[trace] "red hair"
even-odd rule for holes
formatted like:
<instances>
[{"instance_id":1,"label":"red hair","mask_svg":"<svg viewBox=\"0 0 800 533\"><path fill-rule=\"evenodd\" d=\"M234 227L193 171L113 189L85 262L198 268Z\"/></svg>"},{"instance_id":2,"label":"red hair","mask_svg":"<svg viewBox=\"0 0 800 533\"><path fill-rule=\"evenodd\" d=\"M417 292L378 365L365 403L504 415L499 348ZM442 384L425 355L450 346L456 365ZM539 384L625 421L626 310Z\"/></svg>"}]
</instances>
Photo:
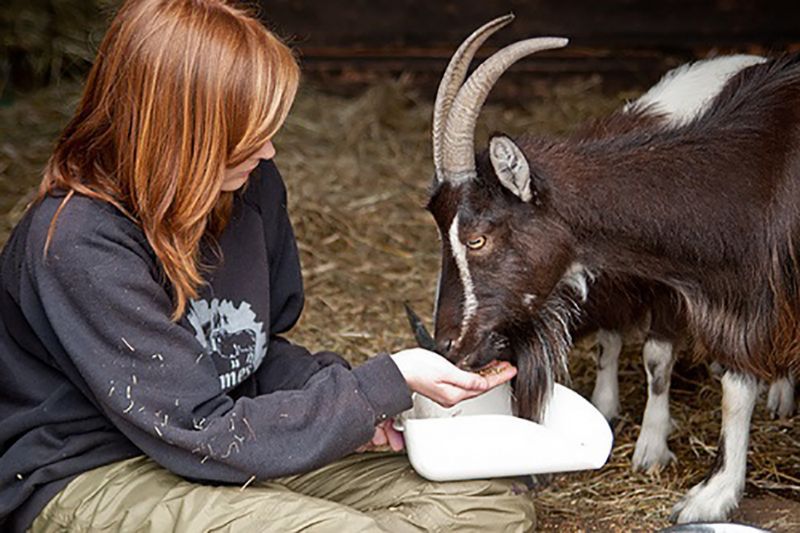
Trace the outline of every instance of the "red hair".
<instances>
[{"instance_id":1,"label":"red hair","mask_svg":"<svg viewBox=\"0 0 800 533\"><path fill-rule=\"evenodd\" d=\"M199 261L200 242L206 233L218 234L229 218L231 197L220 190L225 169L243 162L275 135L289 111L298 87L299 69L291 50L250 14L224 0L127 0L116 14L102 42L75 115L64 130L47 165L39 193L39 199L59 189L68 193L52 222L47 243L53 239L56 219L70 197L76 193L112 203L141 227L173 288L175 307L172 319L178 320L202 283Z\"/></svg>"}]
</instances>

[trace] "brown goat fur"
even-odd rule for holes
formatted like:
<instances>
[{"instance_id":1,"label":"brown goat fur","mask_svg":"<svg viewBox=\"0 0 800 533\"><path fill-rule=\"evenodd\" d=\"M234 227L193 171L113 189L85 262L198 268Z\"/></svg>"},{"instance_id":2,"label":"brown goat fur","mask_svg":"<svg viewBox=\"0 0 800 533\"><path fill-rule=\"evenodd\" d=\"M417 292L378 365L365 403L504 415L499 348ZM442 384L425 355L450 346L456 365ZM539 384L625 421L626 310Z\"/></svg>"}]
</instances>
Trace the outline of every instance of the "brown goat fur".
<instances>
[{"instance_id":1,"label":"brown goat fur","mask_svg":"<svg viewBox=\"0 0 800 533\"><path fill-rule=\"evenodd\" d=\"M457 184L440 183L433 190L429 206L444 237L458 213L460 234L465 242L472 236L486 236L486 245L469 256L478 305L473 325L456 346L447 347L458 334L463 304L458 298L456 267L447 239L443 238L442 286L437 316L437 340L449 358L469 366L482 366L494 357L519 359L520 379L517 394L532 404L520 410L535 419L541 412L547 371L557 377L564 362L556 360L553 345L568 342L557 330L560 322L577 316L582 295L563 280L571 265L578 264L592 276L607 273L662 283L680 295L686 307L690 330L727 369L767 380L798 371L798 323L800 319L796 241L800 236L800 76L800 55L796 54L747 68L731 79L704 114L680 127L664 127L645 113L615 114L562 140L525 136L515 141L530 165L532 200L524 203L500 183L485 151L477 157L477 178Z\"/></svg>"}]
</instances>

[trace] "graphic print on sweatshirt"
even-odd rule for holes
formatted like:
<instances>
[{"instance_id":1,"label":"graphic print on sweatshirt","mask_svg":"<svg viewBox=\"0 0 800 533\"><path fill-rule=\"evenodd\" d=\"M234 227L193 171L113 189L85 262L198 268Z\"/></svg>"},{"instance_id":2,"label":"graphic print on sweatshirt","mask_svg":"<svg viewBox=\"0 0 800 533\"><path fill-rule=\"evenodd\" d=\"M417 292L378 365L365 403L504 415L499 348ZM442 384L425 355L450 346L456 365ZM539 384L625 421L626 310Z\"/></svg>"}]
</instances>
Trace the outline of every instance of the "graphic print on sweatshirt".
<instances>
[{"instance_id":1,"label":"graphic print on sweatshirt","mask_svg":"<svg viewBox=\"0 0 800 533\"><path fill-rule=\"evenodd\" d=\"M235 387L250 376L260 364L267 352L266 334L263 327L263 322L259 322L249 303L243 302L237 307L231 301L214 298L209 302L205 300L191 300L186 318L195 330L195 336L204 348L205 354L211 357L218 371L221 389L227 390Z\"/></svg>"}]
</instances>

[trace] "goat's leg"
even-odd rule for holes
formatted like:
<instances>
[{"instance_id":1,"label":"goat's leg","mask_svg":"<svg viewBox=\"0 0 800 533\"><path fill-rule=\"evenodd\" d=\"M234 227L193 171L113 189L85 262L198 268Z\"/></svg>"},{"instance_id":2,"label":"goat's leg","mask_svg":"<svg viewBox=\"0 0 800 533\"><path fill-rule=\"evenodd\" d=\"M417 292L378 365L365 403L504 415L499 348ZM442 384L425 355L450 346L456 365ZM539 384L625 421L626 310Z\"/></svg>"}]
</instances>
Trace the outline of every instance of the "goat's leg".
<instances>
[{"instance_id":1,"label":"goat's leg","mask_svg":"<svg viewBox=\"0 0 800 533\"><path fill-rule=\"evenodd\" d=\"M596 384L592 396L592 404L609 420L618 416L620 407L619 398L618 371L618 362L622 347L622 337L620 332L601 329L597 332L598 345L596 358L597 370Z\"/></svg>"},{"instance_id":2,"label":"goat's leg","mask_svg":"<svg viewBox=\"0 0 800 533\"><path fill-rule=\"evenodd\" d=\"M758 391L757 381L752 377L727 371L722 379L722 427L716 461L711 471L706 479L692 488L682 500L673 508L672 519L680 523L700 521L715 521L724 520L731 511L736 508L744 488L749 440L750 422Z\"/></svg>"},{"instance_id":3,"label":"goat's leg","mask_svg":"<svg viewBox=\"0 0 800 533\"><path fill-rule=\"evenodd\" d=\"M672 428L669 405L669 393L671 382L671 377L674 361L674 347L672 342L664 340L658 340L651 337L644 343L643 356L648 385L648 398L638 439L635 447L632 464L634 470L655 471L675 460L675 456L668 447L667 439Z\"/></svg>"},{"instance_id":4,"label":"goat's leg","mask_svg":"<svg viewBox=\"0 0 800 533\"><path fill-rule=\"evenodd\" d=\"M771 383L768 394L767 406L771 417L775 419L779 418L786 419L792 416L795 410L795 381L792 376L788 376L777 379Z\"/></svg>"}]
</instances>

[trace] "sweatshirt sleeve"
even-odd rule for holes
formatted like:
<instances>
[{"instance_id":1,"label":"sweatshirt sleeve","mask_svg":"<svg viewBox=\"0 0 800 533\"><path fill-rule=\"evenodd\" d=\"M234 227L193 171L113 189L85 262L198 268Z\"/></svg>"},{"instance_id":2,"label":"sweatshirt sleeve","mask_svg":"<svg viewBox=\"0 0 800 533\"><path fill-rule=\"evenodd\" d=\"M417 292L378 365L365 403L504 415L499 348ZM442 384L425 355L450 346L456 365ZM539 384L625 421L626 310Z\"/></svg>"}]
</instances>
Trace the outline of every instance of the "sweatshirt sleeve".
<instances>
[{"instance_id":1,"label":"sweatshirt sleeve","mask_svg":"<svg viewBox=\"0 0 800 533\"><path fill-rule=\"evenodd\" d=\"M172 301L155 273L150 252L119 224L87 216L76 223L74 209L64 209L46 259L41 253L43 237L28 250L28 273L34 296L30 305L40 305L48 319L39 332L59 365L121 432L149 457L181 476L208 481L242 483L252 478L267 479L311 470L346 455L371 438L376 422L410 407L410 394L398 369L388 356L380 356L353 370L339 364L328 365L311 374L301 388L235 399L221 390L216 369L190 331L170 320Z\"/></svg>"},{"instance_id":2,"label":"sweatshirt sleeve","mask_svg":"<svg viewBox=\"0 0 800 533\"><path fill-rule=\"evenodd\" d=\"M331 365L338 365L348 369L350 365L342 357L335 353L326 351L312 354L305 348L294 344L279 336L273 336L270 340L267 356L262 364L253 375L257 385L257 394L265 394L280 390L289 390L303 387L314 374Z\"/></svg>"}]
</instances>

